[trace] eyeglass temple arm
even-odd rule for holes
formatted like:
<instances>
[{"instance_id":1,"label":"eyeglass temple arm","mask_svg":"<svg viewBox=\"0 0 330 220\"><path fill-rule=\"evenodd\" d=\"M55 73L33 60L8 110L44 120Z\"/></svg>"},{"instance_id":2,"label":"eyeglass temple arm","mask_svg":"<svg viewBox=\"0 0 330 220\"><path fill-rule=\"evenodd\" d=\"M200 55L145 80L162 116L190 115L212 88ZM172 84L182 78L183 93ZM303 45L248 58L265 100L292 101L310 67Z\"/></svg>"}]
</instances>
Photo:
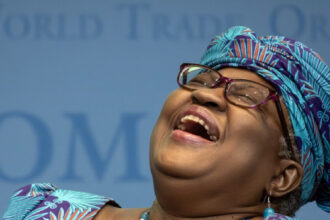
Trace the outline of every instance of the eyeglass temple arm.
<instances>
[{"instance_id":1,"label":"eyeglass temple arm","mask_svg":"<svg viewBox=\"0 0 330 220\"><path fill-rule=\"evenodd\" d=\"M186 84L187 82L187 75L184 71L183 76L183 83Z\"/></svg>"},{"instance_id":2,"label":"eyeglass temple arm","mask_svg":"<svg viewBox=\"0 0 330 220\"><path fill-rule=\"evenodd\" d=\"M288 129L286 125L284 114L281 106L280 105L279 98L277 97L275 101L276 107L279 114L279 116L281 123L282 130L284 134L285 140L288 146L290 153L294 153L292 145L289 134ZM292 158L293 155L290 154L290 158Z\"/></svg>"}]
</instances>

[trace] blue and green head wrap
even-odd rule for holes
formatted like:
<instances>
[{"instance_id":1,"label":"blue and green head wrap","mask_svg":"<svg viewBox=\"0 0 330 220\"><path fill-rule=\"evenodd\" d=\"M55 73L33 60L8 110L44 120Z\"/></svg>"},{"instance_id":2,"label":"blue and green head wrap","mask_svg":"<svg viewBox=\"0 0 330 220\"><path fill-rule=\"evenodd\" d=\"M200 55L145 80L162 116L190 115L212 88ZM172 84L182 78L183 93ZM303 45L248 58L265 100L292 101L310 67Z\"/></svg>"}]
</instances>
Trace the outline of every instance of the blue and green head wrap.
<instances>
[{"instance_id":1,"label":"blue and green head wrap","mask_svg":"<svg viewBox=\"0 0 330 220\"><path fill-rule=\"evenodd\" d=\"M300 42L281 36L275 36L257 37L255 33L249 28L237 26L231 28L226 32L215 37L211 42L202 58L201 63L215 69L226 67L241 67L249 69L255 72L271 83L282 97L288 110L294 132L295 140L300 156L300 162L303 168L304 173L301 185L302 189L301 200L302 204L316 200L318 206L324 210L330 213L330 150L329 141L330 97L329 99L330 87L329 83L330 77L330 69L318 54Z\"/></svg>"}]
</instances>

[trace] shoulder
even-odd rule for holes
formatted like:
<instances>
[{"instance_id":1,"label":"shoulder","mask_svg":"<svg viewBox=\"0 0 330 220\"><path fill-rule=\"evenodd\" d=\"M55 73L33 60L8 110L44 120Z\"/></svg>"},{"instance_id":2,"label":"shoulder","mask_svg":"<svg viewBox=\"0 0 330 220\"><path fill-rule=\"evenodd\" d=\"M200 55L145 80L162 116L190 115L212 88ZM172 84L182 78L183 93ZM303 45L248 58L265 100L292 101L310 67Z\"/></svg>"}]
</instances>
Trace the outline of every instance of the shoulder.
<instances>
[{"instance_id":1,"label":"shoulder","mask_svg":"<svg viewBox=\"0 0 330 220\"><path fill-rule=\"evenodd\" d=\"M31 220L36 219L50 219L54 220L59 219L65 219L71 216L73 219L92 219L103 206L108 203L111 205L119 207L119 205L113 200L106 197L83 192L59 189L54 185L47 183L43 183L41 184L30 184L19 189L11 196L9 206L3 217L6 220L14 220L27 219Z\"/></svg>"}]
</instances>

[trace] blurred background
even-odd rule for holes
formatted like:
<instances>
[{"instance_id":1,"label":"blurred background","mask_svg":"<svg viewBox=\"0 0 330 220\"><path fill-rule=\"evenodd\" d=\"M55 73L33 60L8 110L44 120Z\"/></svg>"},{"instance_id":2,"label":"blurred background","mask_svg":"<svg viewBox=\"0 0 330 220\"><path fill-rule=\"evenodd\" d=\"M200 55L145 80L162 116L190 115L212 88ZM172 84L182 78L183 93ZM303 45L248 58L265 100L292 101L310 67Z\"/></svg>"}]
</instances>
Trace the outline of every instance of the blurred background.
<instances>
[{"instance_id":1,"label":"blurred background","mask_svg":"<svg viewBox=\"0 0 330 220\"><path fill-rule=\"evenodd\" d=\"M146 207L151 205L154 198L153 188L148 159L149 137L166 96L177 87L176 81L179 65L183 62L198 62L210 39L233 25L243 25L249 27L259 35L284 35L301 41L318 52L328 64L330 60L330 2L326 0L279 0L275 1L255 0L238 0L232 1L210 0L5 0L0 0L0 172L0 217L5 212L11 193L23 185L36 182L50 182L62 188L91 192L115 198L124 207ZM329 219L329 215L317 208L312 202L297 212L301 220L315 219Z\"/></svg>"}]
</instances>

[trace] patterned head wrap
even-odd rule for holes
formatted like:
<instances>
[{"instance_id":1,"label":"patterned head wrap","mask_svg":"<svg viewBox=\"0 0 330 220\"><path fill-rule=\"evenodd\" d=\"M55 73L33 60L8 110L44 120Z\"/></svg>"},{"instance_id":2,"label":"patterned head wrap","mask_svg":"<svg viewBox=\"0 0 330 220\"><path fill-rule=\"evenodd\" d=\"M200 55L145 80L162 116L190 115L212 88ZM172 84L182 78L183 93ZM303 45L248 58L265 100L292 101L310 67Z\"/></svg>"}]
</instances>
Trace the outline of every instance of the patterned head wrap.
<instances>
[{"instance_id":1,"label":"patterned head wrap","mask_svg":"<svg viewBox=\"0 0 330 220\"><path fill-rule=\"evenodd\" d=\"M295 136L297 147L300 153L301 160L300 162L304 171L304 175L302 181L302 191L301 200L302 204L315 200L320 208L330 213L330 155L329 136L330 98L329 100L330 87L329 83L330 77L330 69L318 54L300 42L280 36L275 36L257 37L255 33L249 28L237 26L231 28L226 32L215 37L211 42L202 58L201 63L215 69L231 66L232 67L243 67L252 70L264 78L272 84L281 95L288 110Z\"/></svg>"}]
</instances>

